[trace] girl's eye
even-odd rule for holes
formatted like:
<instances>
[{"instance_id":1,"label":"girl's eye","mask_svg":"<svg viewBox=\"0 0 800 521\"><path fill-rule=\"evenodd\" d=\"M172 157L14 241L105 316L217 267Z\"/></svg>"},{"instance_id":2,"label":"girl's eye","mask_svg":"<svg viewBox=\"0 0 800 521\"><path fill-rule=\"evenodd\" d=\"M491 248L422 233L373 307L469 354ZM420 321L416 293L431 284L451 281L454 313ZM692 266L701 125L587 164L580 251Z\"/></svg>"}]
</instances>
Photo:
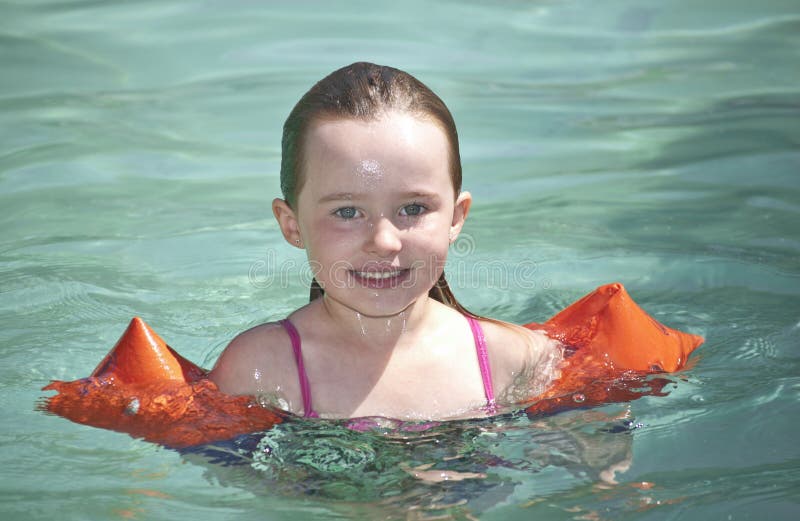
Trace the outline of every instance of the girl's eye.
<instances>
[{"instance_id":1,"label":"girl's eye","mask_svg":"<svg viewBox=\"0 0 800 521\"><path fill-rule=\"evenodd\" d=\"M334 214L344 219L351 219L357 217L357 210L353 207L346 207L335 210Z\"/></svg>"},{"instance_id":2,"label":"girl's eye","mask_svg":"<svg viewBox=\"0 0 800 521\"><path fill-rule=\"evenodd\" d=\"M404 206L401 210L401 215L408 216L418 216L425 212L425 207L419 204L413 203L415 204L411 204Z\"/></svg>"}]
</instances>

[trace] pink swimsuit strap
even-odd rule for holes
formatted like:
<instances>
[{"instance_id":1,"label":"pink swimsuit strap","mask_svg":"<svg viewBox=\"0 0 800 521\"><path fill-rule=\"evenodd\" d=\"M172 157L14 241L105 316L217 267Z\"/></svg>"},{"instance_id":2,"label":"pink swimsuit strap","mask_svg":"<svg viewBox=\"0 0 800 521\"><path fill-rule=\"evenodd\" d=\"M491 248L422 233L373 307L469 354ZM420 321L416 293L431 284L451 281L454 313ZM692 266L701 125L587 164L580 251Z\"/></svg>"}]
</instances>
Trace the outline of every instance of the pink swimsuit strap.
<instances>
[{"instance_id":1,"label":"pink swimsuit strap","mask_svg":"<svg viewBox=\"0 0 800 521\"><path fill-rule=\"evenodd\" d=\"M469 315L464 315L469 323L474 339L482 381L487 402L486 410L491 413L496 410L496 402L494 396L490 365L486 343L483 331L478 321ZM315 418L319 417L318 413L313 409L309 380L304 365L301 346L301 341L299 333L292 323L287 318L279 321L290 337L296 363L304 409L304 417Z\"/></svg>"},{"instance_id":2,"label":"pink swimsuit strap","mask_svg":"<svg viewBox=\"0 0 800 521\"><path fill-rule=\"evenodd\" d=\"M483 330L478 320L466 314L465 316L470 325L473 335L485 394L487 401L486 409L489 413L496 411L496 401L494 396L491 370L486 343Z\"/></svg>"},{"instance_id":3,"label":"pink swimsuit strap","mask_svg":"<svg viewBox=\"0 0 800 521\"><path fill-rule=\"evenodd\" d=\"M304 417L317 418L320 416L313 409L309 381L304 365L301 347L301 341L299 333L293 324L287 318L279 321L289 335L291 342L297 367L304 409Z\"/></svg>"}]
</instances>

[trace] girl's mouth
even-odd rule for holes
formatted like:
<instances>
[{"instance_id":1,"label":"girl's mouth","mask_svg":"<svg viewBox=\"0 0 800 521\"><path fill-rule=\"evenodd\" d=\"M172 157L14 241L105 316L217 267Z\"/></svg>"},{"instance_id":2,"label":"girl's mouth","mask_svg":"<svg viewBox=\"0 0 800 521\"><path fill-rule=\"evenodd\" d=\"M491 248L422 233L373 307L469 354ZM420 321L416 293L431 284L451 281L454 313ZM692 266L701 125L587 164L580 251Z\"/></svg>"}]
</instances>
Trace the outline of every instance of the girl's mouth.
<instances>
[{"instance_id":1,"label":"girl's mouth","mask_svg":"<svg viewBox=\"0 0 800 521\"><path fill-rule=\"evenodd\" d=\"M351 270L350 273L359 285L373 289L396 288L407 281L410 273L410 269L393 269L391 270L369 271L361 271Z\"/></svg>"}]
</instances>

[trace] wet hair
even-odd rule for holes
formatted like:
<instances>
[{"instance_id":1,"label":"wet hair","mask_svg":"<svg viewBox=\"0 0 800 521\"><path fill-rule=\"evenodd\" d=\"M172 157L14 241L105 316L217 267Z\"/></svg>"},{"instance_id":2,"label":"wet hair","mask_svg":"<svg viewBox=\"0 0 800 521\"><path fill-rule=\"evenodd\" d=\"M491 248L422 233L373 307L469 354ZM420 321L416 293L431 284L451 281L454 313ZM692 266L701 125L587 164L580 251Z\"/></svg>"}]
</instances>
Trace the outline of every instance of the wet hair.
<instances>
[{"instance_id":1,"label":"wet hair","mask_svg":"<svg viewBox=\"0 0 800 521\"><path fill-rule=\"evenodd\" d=\"M404 113L436 123L444 132L449 146L449 170L456 196L461 192L462 172L457 131L452 115L443 101L429 88L410 74L394 68L365 62L358 62L336 70L318 82L302 96L289 115L283 127L280 180L283 196L289 207L296 208L297 197L303 185L304 155L307 136L313 124L324 120L351 119L366 121L373 121L392 111ZM430 297L462 312L473 315L459 304L449 287L443 272L429 292ZM324 292L315 279L311 283L310 300L320 297Z\"/></svg>"}]
</instances>

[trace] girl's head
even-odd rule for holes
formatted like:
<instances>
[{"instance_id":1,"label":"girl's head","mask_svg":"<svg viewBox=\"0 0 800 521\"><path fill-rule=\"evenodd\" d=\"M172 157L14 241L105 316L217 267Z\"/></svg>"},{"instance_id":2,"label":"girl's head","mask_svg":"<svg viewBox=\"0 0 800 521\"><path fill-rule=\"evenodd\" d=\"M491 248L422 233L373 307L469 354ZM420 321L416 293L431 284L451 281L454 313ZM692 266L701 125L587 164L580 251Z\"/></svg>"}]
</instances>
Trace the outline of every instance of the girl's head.
<instances>
[{"instance_id":1,"label":"girl's head","mask_svg":"<svg viewBox=\"0 0 800 521\"><path fill-rule=\"evenodd\" d=\"M390 111L397 111L434 122L446 135L449 147L450 172L455 194L461 191L462 173L457 131L451 114L444 102L426 86L408 73L389 67L363 62L358 62L335 71L315 84L299 101L289 115L283 127L281 173L280 171L281 188L285 201L294 208L304 181L303 171L306 139L313 123L327 119L354 119L366 121L375 120Z\"/></svg>"},{"instance_id":2,"label":"girl's head","mask_svg":"<svg viewBox=\"0 0 800 521\"><path fill-rule=\"evenodd\" d=\"M440 301L462 310L450 291L442 271L447 246L459 232L471 200L468 193L461 193L461 167L457 133L452 116L443 101L423 84L410 75L397 69L366 63L356 63L333 72L317 83L302 97L290 114L284 126L282 145L281 183L284 199L274 201L273 209L288 241L307 248L312 267L326 269L317 278L330 289L344 287L355 277L358 287L375 285L358 277L359 269L388 269L387 255L397 260L398 267L428 281L422 286L410 279L397 286L406 289L413 285ZM379 248L373 241L388 239L395 233L406 241L396 257L389 251L366 257L358 253L363 248ZM430 203L402 199L390 200L404 183L421 187L419 191L435 194ZM382 171L370 172L373 155L386 165L387 178ZM311 300L324 294L316 279L312 282ZM329 200L343 194L344 201L331 203L331 208L321 209ZM392 231L387 234L363 230L385 226ZM401 298L403 291L379 292L384 295ZM352 184L359 178L367 180L372 186ZM413 218L407 214L421 211L427 215ZM342 261L356 266L343 271ZM413 268L425 265L428 275L419 275L425 270ZM332 279L331 273L338 270L340 275ZM375 205L385 198L385 206ZM344 219L342 211L353 216ZM392 248L391 243L379 247Z\"/></svg>"}]
</instances>

